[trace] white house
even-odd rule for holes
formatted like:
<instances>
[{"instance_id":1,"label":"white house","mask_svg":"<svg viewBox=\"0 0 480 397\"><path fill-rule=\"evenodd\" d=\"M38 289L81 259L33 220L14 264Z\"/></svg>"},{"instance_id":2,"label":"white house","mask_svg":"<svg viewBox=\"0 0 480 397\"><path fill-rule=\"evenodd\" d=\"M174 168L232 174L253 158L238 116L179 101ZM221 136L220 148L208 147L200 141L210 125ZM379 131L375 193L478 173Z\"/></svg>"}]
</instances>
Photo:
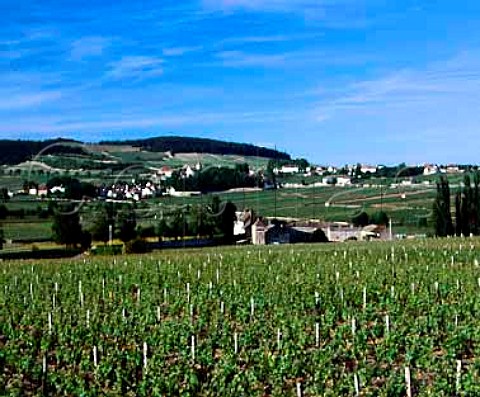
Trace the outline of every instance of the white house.
<instances>
[{"instance_id":1,"label":"white house","mask_svg":"<svg viewBox=\"0 0 480 397\"><path fill-rule=\"evenodd\" d=\"M183 173L186 178L193 177L195 174L195 170L189 165L187 165L183 167Z\"/></svg>"},{"instance_id":2,"label":"white house","mask_svg":"<svg viewBox=\"0 0 480 397\"><path fill-rule=\"evenodd\" d=\"M329 166L327 169L328 172L331 173L335 173L337 172L337 168L333 166Z\"/></svg>"},{"instance_id":3,"label":"white house","mask_svg":"<svg viewBox=\"0 0 480 397\"><path fill-rule=\"evenodd\" d=\"M280 172L284 174L295 174L300 172L299 167L294 165L285 165L281 168Z\"/></svg>"},{"instance_id":4,"label":"white house","mask_svg":"<svg viewBox=\"0 0 480 397\"><path fill-rule=\"evenodd\" d=\"M424 168L423 175L426 176L434 175L438 173L439 171L438 167L439 166L435 165L428 164L424 166Z\"/></svg>"},{"instance_id":5,"label":"white house","mask_svg":"<svg viewBox=\"0 0 480 397\"><path fill-rule=\"evenodd\" d=\"M463 169L462 171L458 166L453 165L449 165L446 170L448 174L452 174L463 173Z\"/></svg>"},{"instance_id":6,"label":"white house","mask_svg":"<svg viewBox=\"0 0 480 397\"><path fill-rule=\"evenodd\" d=\"M141 194L142 198L150 198L154 196L154 191L150 187L146 187L142 189Z\"/></svg>"},{"instance_id":7,"label":"white house","mask_svg":"<svg viewBox=\"0 0 480 397\"><path fill-rule=\"evenodd\" d=\"M52 194L59 193L65 193L65 188L62 186L55 186L51 188L50 191Z\"/></svg>"},{"instance_id":8,"label":"white house","mask_svg":"<svg viewBox=\"0 0 480 397\"><path fill-rule=\"evenodd\" d=\"M371 173L371 174L375 174L377 171L377 166L363 165L361 165L361 170L360 170L362 174Z\"/></svg>"},{"instance_id":9,"label":"white house","mask_svg":"<svg viewBox=\"0 0 480 397\"><path fill-rule=\"evenodd\" d=\"M48 189L45 185L41 185L38 190L37 194L39 195L37 196L47 196L48 194Z\"/></svg>"},{"instance_id":10,"label":"white house","mask_svg":"<svg viewBox=\"0 0 480 397\"><path fill-rule=\"evenodd\" d=\"M346 177L340 176L336 178L337 180L337 186L342 186L351 185L351 179L348 177Z\"/></svg>"},{"instance_id":11,"label":"white house","mask_svg":"<svg viewBox=\"0 0 480 397\"><path fill-rule=\"evenodd\" d=\"M163 166L158 172L159 175L165 177L165 178L169 178L172 177L173 171L173 169L168 166Z\"/></svg>"}]
</instances>

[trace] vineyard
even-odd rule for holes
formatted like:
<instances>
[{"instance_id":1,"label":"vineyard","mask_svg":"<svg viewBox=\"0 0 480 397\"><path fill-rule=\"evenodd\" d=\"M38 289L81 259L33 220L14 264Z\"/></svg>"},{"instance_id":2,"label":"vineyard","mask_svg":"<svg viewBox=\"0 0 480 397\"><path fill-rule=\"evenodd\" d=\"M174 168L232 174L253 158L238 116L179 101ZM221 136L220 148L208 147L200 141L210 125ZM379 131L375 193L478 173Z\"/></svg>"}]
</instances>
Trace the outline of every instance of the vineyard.
<instances>
[{"instance_id":1,"label":"vineyard","mask_svg":"<svg viewBox=\"0 0 480 397\"><path fill-rule=\"evenodd\" d=\"M479 239L447 239L415 242L256 248L250 247L164 252L155 255L76 259L70 261L0 262L0 395L17 396L63 395L74 396L341 396L480 396L480 294Z\"/></svg>"}]
</instances>

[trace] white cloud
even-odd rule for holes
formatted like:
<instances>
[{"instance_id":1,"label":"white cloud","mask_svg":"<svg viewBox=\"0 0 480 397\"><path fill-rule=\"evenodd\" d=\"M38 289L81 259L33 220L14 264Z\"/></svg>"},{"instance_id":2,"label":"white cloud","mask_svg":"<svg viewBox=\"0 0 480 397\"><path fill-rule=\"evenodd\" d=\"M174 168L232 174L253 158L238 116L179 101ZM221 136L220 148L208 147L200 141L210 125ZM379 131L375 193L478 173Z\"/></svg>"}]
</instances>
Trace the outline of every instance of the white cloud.
<instances>
[{"instance_id":1,"label":"white cloud","mask_svg":"<svg viewBox=\"0 0 480 397\"><path fill-rule=\"evenodd\" d=\"M109 39L102 37L91 36L87 37L83 37L73 42L71 48L71 58L74 60L81 60L85 58L90 57L98 56L102 55L106 47L109 45L110 41Z\"/></svg>"},{"instance_id":2,"label":"white cloud","mask_svg":"<svg viewBox=\"0 0 480 397\"><path fill-rule=\"evenodd\" d=\"M478 67L480 63L480 53L472 53L467 57L463 56L442 62L431 63L423 68L397 70L385 75L353 83L338 90L338 86L330 90L326 89L319 93L320 100L316 109L311 115L311 119L323 124L323 128L343 134L347 140L360 134L365 145L383 145L396 159L407 161L410 157L430 161L438 155L449 161L471 161L474 157L474 152L479 148L475 144L480 122L480 73ZM463 146L467 147L468 153L464 152Z\"/></svg>"},{"instance_id":3,"label":"white cloud","mask_svg":"<svg viewBox=\"0 0 480 397\"><path fill-rule=\"evenodd\" d=\"M200 51L203 47L201 46L193 46L189 47L176 47L164 48L163 51L163 55L171 57L180 56L184 55L188 53Z\"/></svg>"},{"instance_id":4,"label":"white cloud","mask_svg":"<svg viewBox=\"0 0 480 397\"><path fill-rule=\"evenodd\" d=\"M43 105L54 101L60 99L62 95L60 91L46 91L42 92L40 91L38 92L34 92L18 94L9 95L0 100L0 111L27 109L34 107Z\"/></svg>"},{"instance_id":5,"label":"white cloud","mask_svg":"<svg viewBox=\"0 0 480 397\"><path fill-rule=\"evenodd\" d=\"M284 54L258 54L246 53L239 51L222 51L216 55L222 62L223 66L232 67L265 67L280 66L285 63L286 57Z\"/></svg>"},{"instance_id":6,"label":"white cloud","mask_svg":"<svg viewBox=\"0 0 480 397\"><path fill-rule=\"evenodd\" d=\"M6 121L0 125L0 137L20 133L37 133L54 134L74 132L104 132L108 130L166 128L209 126L224 122L239 123L270 123L274 121L291 119L292 115L280 112L193 112L165 114L156 116L138 114L124 115L107 115L100 118L88 120L80 119L74 119L61 115L37 117L33 116L15 120Z\"/></svg>"},{"instance_id":7,"label":"white cloud","mask_svg":"<svg viewBox=\"0 0 480 397\"><path fill-rule=\"evenodd\" d=\"M203 0L203 4L208 8L224 10L225 11L239 9L244 9L258 11L288 11L294 9L316 6L319 6L319 0L243 0Z\"/></svg>"},{"instance_id":8,"label":"white cloud","mask_svg":"<svg viewBox=\"0 0 480 397\"><path fill-rule=\"evenodd\" d=\"M125 56L120 60L111 64L111 68L107 75L111 79L119 80L128 78L136 80L140 80L157 76L163 74L163 60L157 57L139 56Z\"/></svg>"}]
</instances>

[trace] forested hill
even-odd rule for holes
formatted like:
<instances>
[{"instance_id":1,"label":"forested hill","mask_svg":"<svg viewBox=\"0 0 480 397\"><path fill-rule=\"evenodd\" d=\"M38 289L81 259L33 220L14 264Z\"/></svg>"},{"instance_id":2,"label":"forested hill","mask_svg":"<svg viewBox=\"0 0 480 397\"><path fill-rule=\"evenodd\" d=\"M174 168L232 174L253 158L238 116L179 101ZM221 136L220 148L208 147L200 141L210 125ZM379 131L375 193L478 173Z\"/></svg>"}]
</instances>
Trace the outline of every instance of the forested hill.
<instances>
[{"instance_id":1,"label":"forested hill","mask_svg":"<svg viewBox=\"0 0 480 397\"><path fill-rule=\"evenodd\" d=\"M253 156L283 160L290 160L291 158L289 154L270 149L249 144L231 142L202 138L169 136L167 137L158 137L145 139L122 141L109 141L99 142L103 145L128 145L138 147L144 150L155 152L165 152L169 151L173 153L205 153L225 155Z\"/></svg>"},{"instance_id":2,"label":"forested hill","mask_svg":"<svg viewBox=\"0 0 480 397\"><path fill-rule=\"evenodd\" d=\"M37 141L25 140L0 140L0 164L15 165L34 158L34 157L40 153L45 154L59 154L63 153L76 154L87 154L81 146L78 146L79 142L59 138L54 140Z\"/></svg>"},{"instance_id":3,"label":"forested hill","mask_svg":"<svg viewBox=\"0 0 480 397\"><path fill-rule=\"evenodd\" d=\"M126 141L103 141L98 144L110 146L130 146L139 148L146 151L157 152L188 153L204 153L222 155L235 155L247 157L254 156L282 160L289 160L292 158L287 153L281 152L275 150L248 144L228 142L210 139L182 137L174 137L170 136ZM88 150L81 146L81 142L59 138L54 140L37 141L27 140L0 140L0 164L15 165L34 158L38 153L47 154L66 154L89 155Z\"/></svg>"}]
</instances>

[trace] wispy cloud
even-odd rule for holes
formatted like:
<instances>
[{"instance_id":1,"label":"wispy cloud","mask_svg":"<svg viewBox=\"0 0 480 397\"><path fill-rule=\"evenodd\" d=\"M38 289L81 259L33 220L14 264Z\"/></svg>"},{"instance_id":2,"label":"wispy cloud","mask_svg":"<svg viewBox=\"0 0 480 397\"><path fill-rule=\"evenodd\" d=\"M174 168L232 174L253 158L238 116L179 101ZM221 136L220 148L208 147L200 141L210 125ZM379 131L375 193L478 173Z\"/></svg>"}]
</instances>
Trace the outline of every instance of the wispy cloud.
<instances>
[{"instance_id":1,"label":"wispy cloud","mask_svg":"<svg viewBox=\"0 0 480 397\"><path fill-rule=\"evenodd\" d=\"M307 8L320 5L318 0L203 0L204 7L223 10L225 11L239 9L243 9L259 11L287 11L300 8Z\"/></svg>"},{"instance_id":2,"label":"wispy cloud","mask_svg":"<svg viewBox=\"0 0 480 397\"><path fill-rule=\"evenodd\" d=\"M115 80L119 80L129 78L135 80L142 80L158 76L163 74L163 61L160 57L138 56L125 56L120 60L111 64L110 70L107 74L107 77Z\"/></svg>"},{"instance_id":3,"label":"wispy cloud","mask_svg":"<svg viewBox=\"0 0 480 397\"><path fill-rule=\"evenodd\" d=\"M259 54L247 53L240 51L223 51L216 54L216 57L221 60L223 66L230 67L269 67L280 66L285 63L286 57L284 54Z\"/></svg>"},{"instance_id":4,"label":"wispy cloud","mask_svg":"<svg viewBox=\"0 0 480 397\"><path fill-rule=\"evenodd\" d=\"M383 106L402 106L421 103L428 104L438 100L450 99L457 96L469 96L469 98L480 98L480 72L465 70L450 70L446 68L436 67L423 70L401 70L377 79L356 82L349 87L344 95L334 100L334 104L340 106L344 105L351 106L365 106L376 104Z\"/></svg>"},{"instance_id":5,"label":"wispy cloud","mask_svg":"<svg viewBox=\"0 0 480 397\"><path fill-rule=\"evenodd\" d=\"M417 131L422 134L429 130L437 130L448 131L448 125L452 125L450 133L460 124L467 130L480 121L478 114L473 109L480 107L480 54L471 54L467 57L461 56L446 61L432 63L421 69L401 69L376 78L354 82L341 88L323 89L317 93L322 98L312 117L318 122L324 122L330 120L342 120L354 115L363 122L368 119L375 120L382 119L389 129L402 127L407 131Z\"/></svg>"},{"instance_id":6,"label":"wispy cloud","mask_svg":"<svg viewBox=\"0 0 480 397\"><path fill-rule=\"evenodd\" d=\"M110 44L110 40L106 38L97 36L87 36L74 41L71 46L71 59L76 60L82 60L85 58L91 57L98 56L102 55L106 47Z\"/></svg>"},{"instance_id":7,"label":"wispy cloud","mask_svg":"<svg viewBox=\"0 0 480 397\"><path fill-rule=\"evenodd\" d=\"M19 94L15 94L2 99L0 99L0 111L21 110L28 109L26 110L31 110L31 108L43 105L52 102L61 98L63 94L59 91L46 91L42 92L40 91L38 92L25 93Z\"/></svg>"},{"instance_id":8,"label":"wispy cloud","mask_svg":"<svg viewBox=\"0 0 480 397\"><path fill-rule=\"evenodd\" d=\"M296 35L267 35L263 36L247 36L233 37L227 38L221 41L220 44L246 44L250 43L254 44L263 43L275 43L288 41L296 39L300 37L300 36ZM303 34L301 37L305 37Z\"/></svg>"},{"instance_id":9,"label":"wispy cloud","mask_svg":"<svg viewBox=\"0 0 480 397\"><path fill-rule=\"evenodd\" d=\"M164 48L162 52L163 52L164 57L165 56L171 57L182 56L188 53L196 52L202 50L203 46L192 46L188 47L174 47Z\"/></svg>"},{"instance_id":10,"label":"wispy cloud","mask_svg":"<svg viewBox=\"0 0 480 397\"><path fill-rule=\"evenodd\" d=\"M145 130L152 129L190 127L209 126L218 123L264 123L281 120L289 120L292 116L284 112L242 112L194 112L162 114L157 116L136 114L118 116L112 115L96 119L86 120L80 120L70 119L66 116L45 116L41 118L31 117L15 122L6 122L0 125L0 134L25 133L31 132L53 134L74 132L103 132L107 130L141 129Z\"/></svg>"}]
</instances>

